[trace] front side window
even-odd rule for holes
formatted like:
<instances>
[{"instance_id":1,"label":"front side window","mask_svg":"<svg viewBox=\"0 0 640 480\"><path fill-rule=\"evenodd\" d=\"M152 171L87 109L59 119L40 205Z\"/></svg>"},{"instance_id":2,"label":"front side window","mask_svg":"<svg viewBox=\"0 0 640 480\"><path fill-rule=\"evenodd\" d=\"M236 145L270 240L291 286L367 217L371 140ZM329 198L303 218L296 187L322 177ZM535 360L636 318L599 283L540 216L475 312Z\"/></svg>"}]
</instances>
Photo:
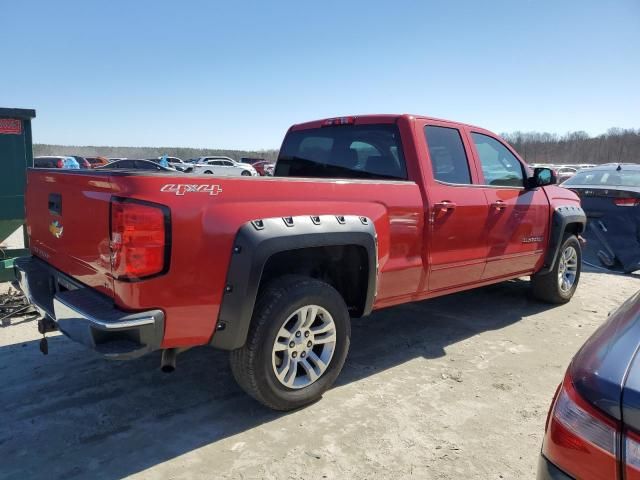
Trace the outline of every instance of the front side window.
<instances>
[{"instance_id":1,"label":"front side window","mask_svg":"<svg viewBox=\"0 0 640 480\"><path fill-rule=\"evenodd\" d=\"M477 133L471 133L472 137L479 156L486 184L492 186L499 186L520 187L524 187L524 174L522 165L514 155L501 143L495 139L489 136Z\"/></svg>"},{"instance_id":2,"label":"front side window","mask_svg":"<svg viewBox=\"0 0 640 480\"><path fill-rule=\"evenodd\" d=\"M425 132L433 171L434 179L442 182L454 184L472 184L471 179L468 161L460 133L458 129L435 126L425 126Z\"/></svg>"},{"instance_id":3,"label":"front side window","mask_svg":"<svg viewBox=\"0 0 640 480\"><path fill-rule=\"evenodd\" d=\"M407 180L407 172L401 146L400 134L396 125L390 124L365 124L361 125L341 125L293 131L287 134L278 158L274 175L284 177L345 178Z\"/></svg>"}]
</instances>

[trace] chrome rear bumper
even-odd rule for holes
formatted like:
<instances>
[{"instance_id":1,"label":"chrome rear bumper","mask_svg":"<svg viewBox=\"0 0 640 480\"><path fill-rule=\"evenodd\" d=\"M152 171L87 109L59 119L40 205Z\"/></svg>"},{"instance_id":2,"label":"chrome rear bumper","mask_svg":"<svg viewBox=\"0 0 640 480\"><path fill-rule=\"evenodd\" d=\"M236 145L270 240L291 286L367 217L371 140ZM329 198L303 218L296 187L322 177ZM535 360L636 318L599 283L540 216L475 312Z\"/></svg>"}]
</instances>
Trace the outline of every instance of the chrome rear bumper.
<instances>
[{"instance_id":1,"label":"chrome rear bumper","mask_svg":"<svg viewBox=\"0 0 640 480\"><path fill-rule=\"evenodd\" d=\"M27 298L41 313L53 319L62 333L72 339L92 349L107 358L120 359L134 358L160 348L164 332L164 314L160 309L133 313L125 312L117 308L109 298L88 287L82 285L35 257L21 257L14 262L15 273L20 287Z\"/></svg>"}]
</instances>

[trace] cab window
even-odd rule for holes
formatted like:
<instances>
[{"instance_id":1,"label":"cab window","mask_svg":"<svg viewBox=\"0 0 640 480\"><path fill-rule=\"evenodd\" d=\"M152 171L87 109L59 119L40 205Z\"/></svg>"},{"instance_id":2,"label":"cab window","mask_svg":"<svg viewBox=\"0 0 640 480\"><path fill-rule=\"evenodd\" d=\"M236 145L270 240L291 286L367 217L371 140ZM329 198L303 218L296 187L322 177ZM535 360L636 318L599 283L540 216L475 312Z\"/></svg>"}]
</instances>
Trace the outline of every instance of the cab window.
<instances>
[{"instance_id":1,"label":"cab window","mask_svg":"<svg viewBox=\"0 0 640 480\"><path fill-rule=\"evenodd\" d=\"M407 173L401 147L400 134L396 125L390 124L363 124L361 125L340 125L291 131L286 136L276 164L275 176L280 177L345 178L391 180L407 180Z\"/></svg>"},{"instance_id":2,"label":"cab window","mask_svg":"<svg viewBox=\"0 0 640 480\"><path fill-rule=\"evenodd\" d=\"M454 184L472 184L468 161L462 140L459 130L452 128L436 126L425 126L425 133L434 177L437 181Z\"/></svg>"},{"instance_id":3,"label":"cab window","mask_svg":"<svg viewBox=\"0 0 640 480\"><path fill-rule=\"evenodd\" d=\"M513 154L501 143L497 140L489 136L477 133L471 133L478 154L486 184L490 186L499 186L524 187L524 177L523 166Z\"/></svg>"}]
</instances>

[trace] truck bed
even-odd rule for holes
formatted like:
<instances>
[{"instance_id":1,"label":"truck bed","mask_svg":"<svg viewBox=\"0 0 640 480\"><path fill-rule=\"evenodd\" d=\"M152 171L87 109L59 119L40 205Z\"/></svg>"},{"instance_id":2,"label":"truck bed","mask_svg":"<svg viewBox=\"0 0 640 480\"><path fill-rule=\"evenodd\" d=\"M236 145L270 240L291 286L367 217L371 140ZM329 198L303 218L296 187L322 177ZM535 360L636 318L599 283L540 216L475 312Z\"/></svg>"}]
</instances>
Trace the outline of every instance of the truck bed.
<instances>
[{"instance_id":1,"label":"truck bed","mask_svg":"<svg viewBox=\"0 0 640 480\"><path fill-rule=\"evenodd\" d=\"M324 214L365 215L374 221L378 239L380 277L377 300L415 293L399 290L407 285L419 286L424 272L422 241L424 210L421 194L415 182L407 181L343 180L264 177L215 178L210 175L182 175L105 171L70 171L31 169L28 174L26 207L32 254L84 285L91 287L112 300L117 307L134 312L162 307L166 316L163 348L208 342L213 334L226 281L226 275L235 236L241 225L256 219L266 218ZM157 203L168 207L171 217L170 269L165 274L135 283L114 279L110 263L110 202L113 197L122 197Z\"/></svg>"}]
</instances>

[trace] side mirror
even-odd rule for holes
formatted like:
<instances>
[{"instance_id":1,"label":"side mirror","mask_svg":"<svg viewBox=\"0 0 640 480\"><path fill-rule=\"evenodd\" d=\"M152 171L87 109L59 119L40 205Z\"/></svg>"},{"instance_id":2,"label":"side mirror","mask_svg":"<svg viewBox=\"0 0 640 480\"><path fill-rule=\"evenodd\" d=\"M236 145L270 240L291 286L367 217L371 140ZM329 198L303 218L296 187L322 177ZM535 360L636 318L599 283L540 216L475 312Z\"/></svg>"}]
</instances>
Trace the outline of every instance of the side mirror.
<instances>
[{"instance_id":1,"label":"side mirror","mask_svg":"<svg viewBox=\"0 0 640 480\"><path fill-rule=\"evenodd\" d=\"M541 187L549 185L556 184L557 180L555 173L551 169L547 168L535 168L533 176L527 179L527 188L532 188Z\"/></svg>"}]
</instances>

